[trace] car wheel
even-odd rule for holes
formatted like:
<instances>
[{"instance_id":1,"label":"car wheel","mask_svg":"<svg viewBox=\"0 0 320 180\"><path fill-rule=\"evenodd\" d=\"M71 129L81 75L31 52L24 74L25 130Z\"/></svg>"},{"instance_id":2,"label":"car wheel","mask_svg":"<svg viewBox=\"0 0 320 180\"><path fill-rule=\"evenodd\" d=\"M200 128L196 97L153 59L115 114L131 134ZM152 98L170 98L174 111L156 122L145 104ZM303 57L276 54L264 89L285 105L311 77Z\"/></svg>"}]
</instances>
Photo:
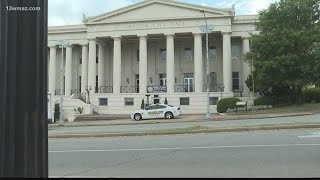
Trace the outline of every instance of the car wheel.
<instances>
[{"instance_id":1,"label":"car wheel","mask_svg":"<svg viewBox=\"0 0 320 180\"><path fill-rule=\"evenodd\" d=\"M141 114L138 114L138 113L134 115L134 120L138 121L142 119L142 118Z\"/></svg>"},{"instance_id":2,"label":"car wheel","mask_svg":"<svg viewBox=\"0 0 320 180\"><path fill-rule=\"evenodd\" d=\"M172 119L174 117L172 113L173 112L166 112L165 114L165 118L168 119Z\"/></svg>"}]
</instances>

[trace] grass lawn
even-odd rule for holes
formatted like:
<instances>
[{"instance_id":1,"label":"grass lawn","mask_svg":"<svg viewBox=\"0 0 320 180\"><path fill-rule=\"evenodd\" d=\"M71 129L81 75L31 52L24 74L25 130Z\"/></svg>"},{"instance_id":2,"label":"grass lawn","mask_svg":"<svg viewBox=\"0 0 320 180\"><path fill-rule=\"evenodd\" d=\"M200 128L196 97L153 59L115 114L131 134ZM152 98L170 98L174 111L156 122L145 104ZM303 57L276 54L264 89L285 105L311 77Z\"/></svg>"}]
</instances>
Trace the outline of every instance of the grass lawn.
<instances>
[{"instance_id":1,"label":"grass lawn","mask_svg":"<svg viewBox=\"0 0 320 180\"><path fill-rule=\"evenodd\" d=\"M293 105L281 107L276 107L269 109L258 110L245 112L245 111L238 112L238 113L235 112L225 113L230 115L239 114L237 115L246 114L255 114L268 113L285 112L297 112L302 111L319 110L320 112L320 103L305 103L307 104L297 105Z\"/></svg>"}]
</instances>

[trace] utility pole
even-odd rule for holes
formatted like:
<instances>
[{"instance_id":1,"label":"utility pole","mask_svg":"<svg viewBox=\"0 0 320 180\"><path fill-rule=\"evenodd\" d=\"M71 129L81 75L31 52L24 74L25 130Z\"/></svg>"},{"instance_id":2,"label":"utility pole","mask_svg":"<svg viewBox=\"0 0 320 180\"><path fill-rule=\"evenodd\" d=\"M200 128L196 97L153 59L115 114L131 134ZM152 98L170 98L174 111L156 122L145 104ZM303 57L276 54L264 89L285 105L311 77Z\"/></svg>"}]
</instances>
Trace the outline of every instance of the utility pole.
<instances>
[{"instance_id":1,"label":"utility pole","mask_svg":"<svg viewBox=\"0 0 320 180\"><path fill-rule=\"evenodd\" d=\"M62 51L61 54L61 72L60 77L61 75L60 80L60 113L59 122L59 126L63 126L64 125L63 114L63 98L64 92L63 94L64 90L64 77L65 73L64 70L65 72L64 64L65 60L64 62L64 49L68 44L69 46L69 41L67 40L60 40L58 44Z\"/></svg>"},{"instance_id":2,"label":"utility pole","mask_svg":"<svg viewBox=\"0 0 320 180\"><path fill-rule=\"evenodd\" d=\"M255 94L254 96L255 91L254 88L255 88L254 79L254 73L253 69L254 65L253 62L254 64L253 57L253 45L252 36L252 32L250 37L251 43L251 55L252 53L251 60L251 67L252 83L253 87L252 96L252 104L253 102L252 107L254 111L255 109L254 98Z\"/></svg>"},{"instance_id":3,"label":"utility pole","mask_svg":"<svg viewBox=\"0 0 320 180\"><path fill-rule=\"evenodd\" d=\"M206 67L207 75L206 82L207 86L206 84L207 96L207 108L206 119L210 119L211 118L210 107L210 99L209 95L210 79L209 62L209 55L208 38L208 34L209 30L205 14L205 12L206 11L202 10L199 12L203 13L205 22L205 28L203 28L206 34ZM211 28L210 30L212 30Z\"/></svg>"}]
</instances>

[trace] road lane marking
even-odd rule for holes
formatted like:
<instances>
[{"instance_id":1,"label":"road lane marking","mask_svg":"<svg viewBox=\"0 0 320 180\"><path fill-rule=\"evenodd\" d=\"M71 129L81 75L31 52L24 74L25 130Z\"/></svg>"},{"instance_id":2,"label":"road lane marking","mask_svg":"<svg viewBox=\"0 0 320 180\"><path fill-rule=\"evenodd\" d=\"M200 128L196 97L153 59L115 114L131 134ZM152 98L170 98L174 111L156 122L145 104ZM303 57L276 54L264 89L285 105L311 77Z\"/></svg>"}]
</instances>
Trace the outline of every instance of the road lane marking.
<instances>
[{"instance_id":1,"label":"road lane marking","mask_svg":"<svg viewBox=\"0 0 320 180\"><path fill-rule=\"evenodd\" d=\"M198 147L178 147L166 148L162 148L136 149L117 149L91 150L57 150L49 151L49 153L66 153L85 152L114 152L133 151L150 151L169 150L179 150L198 149L211 149L230 148L241 148L260 147L288 147L307 146L320 146L320 144L280 144L276 145L249 145L229 146L218 146Z\"/></svg>"},{"instance_id":2,"label":"road lane marking","mask_svg":"<svg viewBox=\"0 0 320 180\"><path fill-rule=\"evenodd\" d=\"M309 133L309 135L303 136L298 136L298 138L320 138L320 132L312 132L314 133Z\"/></svg>"}]
</instances>

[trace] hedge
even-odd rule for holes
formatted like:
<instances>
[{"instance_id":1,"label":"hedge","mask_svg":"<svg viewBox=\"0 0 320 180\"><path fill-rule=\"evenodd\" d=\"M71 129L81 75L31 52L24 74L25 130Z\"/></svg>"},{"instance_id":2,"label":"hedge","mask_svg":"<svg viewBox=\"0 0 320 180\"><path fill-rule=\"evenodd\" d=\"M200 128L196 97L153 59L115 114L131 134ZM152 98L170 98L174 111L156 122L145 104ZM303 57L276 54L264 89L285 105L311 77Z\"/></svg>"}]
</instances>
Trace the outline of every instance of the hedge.
<instances>
[{"instance_id":1,"label":"hedge","mask_svg":"<svg viewBox=\"0 0 320 180\"><path fill-rule=\"evenodd\" d=\"M268 105L266 106L273 105L273 99L271 97L267 96L261 96L263 97L259 97L254 100L254 105L257 106L261 106Z\"/></svg>"},{"instance_id":2,"label":"hedge","mask_svg":"<svg viewBox=\"0 0 320 180\"><path fill-rule=\"evenodd\" d=\"M217 106L217 110L220 114L221 113L227 112L228 109L232 109L236 108L236 102L242 101L238 98L233 97L231 98L224 98L219 101Z\"/></svg>"},{"instance_id":3,"label":"hedge","mask_svg":"<svg viewBox=\"0 0 320 180\"><path fill-rule=\"evenodd\" d=\"M58 121L60 117L60 104L56 103L54 109L54 122Z\"/></svg>"},{"instance_id":4,"label":"hedge","mask_svg":"<svg viewBox=\"0 0 320 180\"><path fill-rule=\"evenodd\" d=\"M317 88L313 88L307 89L303 91L305 98L306 102L320 102L320 87L315 87Z\"/></svg>"}]
</instances>

